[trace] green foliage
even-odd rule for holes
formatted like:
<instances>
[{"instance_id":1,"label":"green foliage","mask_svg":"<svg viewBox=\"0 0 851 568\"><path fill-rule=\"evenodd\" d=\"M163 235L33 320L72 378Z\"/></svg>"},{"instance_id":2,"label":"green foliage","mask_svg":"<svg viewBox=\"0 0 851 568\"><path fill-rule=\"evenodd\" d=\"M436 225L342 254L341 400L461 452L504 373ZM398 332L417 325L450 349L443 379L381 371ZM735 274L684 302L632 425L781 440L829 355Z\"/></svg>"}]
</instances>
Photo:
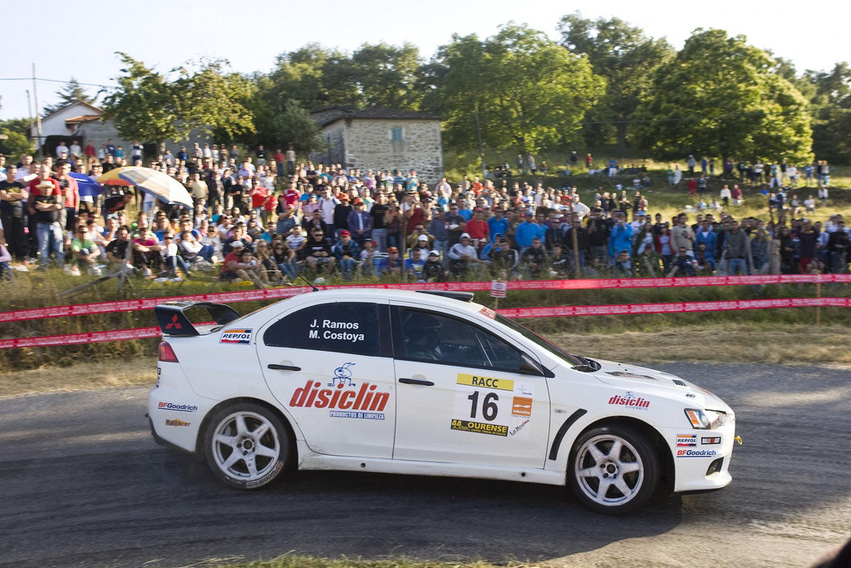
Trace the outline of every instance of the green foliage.
<instances>
[{"instance_id":1,"label":"green foliage","mask_svg":"<svg viewBox=\"0 0 851 568\"><path fill-rule=\"evenodd\" d=\"M588 118L593 123L586 126L586 140L593 145L605 143L613 134L622 153L626 147L628 122L638 107L642 96L649 89L651 78L656 68L673 57L674 51L664 38L659 40L646 37L640 28L633 27L618 18L589 20L583 18L579 12L563 17L558 27L562 35L562 45L574 54L586 55L595 72L607 80L605 94L589 113Z\"/></svg>"},{"instance_id":2,"label":"green foliage","mask_svg":"<svg viewBox=\"0 0 851 568\"><path fill-rule=\"evenodd\" d=\"M638 140L655 158L672 159L689 153L705 155L803 163L812 159L812 134L806 99L791 83L776 72L776 64L766 52L748 45L744 36L728 37L725 31L697 29L675 58L659 67L647 97L634 115L640 122L634 125L634 132Z\"/></svg>"},{"instance_id":3,"label":"green foliage","mask_svg":"<svg viewBox=\"0 0 851 568\"><path fill-rule=\"evenodd\" d=\"M196 71L180 68L171 70L179 75L175 81L123 53L119 53L124 66L117 80L119 87L105 98L106 118L114 119L117 129L123 138L163 144L165 140L185 141L194 127L211 134L214 129L220 129L232 136L253 129L253 116L246 106L252 92L251 81L237 74L226 72L227 62L222 60L201 61Z\"/></svg>"},{"instance_id":4,"label":"green foliage","mask_svg":"<svg viewBox=\"0 0 851 568\"><path fill-rule=\"evenodd\" d=\"M463 37L455 35L451 44L440 47L436 60L443 68L430 70L437 80L435 96L428 99L443 112L445 137L449 145L461 152L477 146L476 117L478 112L483 142L487 147L498 149L513 148L522 153L533 153L576 136L586 112L604 93L605 81L593 73L587 59L572 54L546 37L543 33L523 26L508 23L493 37L481 41L475 34Z\"/></svg>"},{"instance_id":5,"label":"green foliage","mask_svg":"<svg viewBox=\"0 0 851 568\"><path fill-rule=\"evenodd\" d=\"M818 157L842 164L851 164L851 67L846 61L836 64L831 72L805 72L804 79L814 92L811 98L814 113L813 134L814 140L813 149Z\"/></svg>"},{"instance_id":6,"label":"green foliage","mask_svg":"<svg viewBox=\"0 0 851 568\"><path fill-rule=\"evenodd\" d=\"M43 111L43 115L49 114L65 106L78 100L91 104L95 103L97 97L88 95L86 91L73 76L70 80L63 88L55 92L60 101L53 105L45 105Z\"/></svg>"},{"instance_id":7,"label":"green foliage","mask_svg":"<svg viewBox=\"0 0 851 568\"><path fill-rule=\"evenodd\" d=\"M285 105L283 111L276 113L271 123L273 139L276 147L285 148L292 146L298 154L304 155L324 148L324 143L318 126L310 118L307 112L294 100L288 100Z\"/></svg>"},{"instance_id":8,"label":"green foliage","mask_svg":"<svg viewBox=\"0 0 851 568\"><path fill-rule=\"evenodd\" d=\"M27 119L9 119L11 120L0 121L0 135L5 135L6 139L0 139L0 153L11 159L15 159L24 154L32 154L34 151L34 147L27 134L27 129L30 121Z\"/></svg>"},{"instance_id":9,"label":"green foliage","mask_svg":"<svg viewBox=\"0 0 851 568\"><path fill-rule=\"evenodd\" d=\"M373 106L416 110L419 106L422 96L418 81L418 72L421 62L418 48L408 42L399 47L386 44L364 44L350 56L343 52L323 48L317 44L311 43L294 52L284 53L278 56L275 68L263 78L260 96L268 107L283 109L287 100L296 100L302 108L312 110L333 105L357 108Z\"/></svg>"}]
</instances>

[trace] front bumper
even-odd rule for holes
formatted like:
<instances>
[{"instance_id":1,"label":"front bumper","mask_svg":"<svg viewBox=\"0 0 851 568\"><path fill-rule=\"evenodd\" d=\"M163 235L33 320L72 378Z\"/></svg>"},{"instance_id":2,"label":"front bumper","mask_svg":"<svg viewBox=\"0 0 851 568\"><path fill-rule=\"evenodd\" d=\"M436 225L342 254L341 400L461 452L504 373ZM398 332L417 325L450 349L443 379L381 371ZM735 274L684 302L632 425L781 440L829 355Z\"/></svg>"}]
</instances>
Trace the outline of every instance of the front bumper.
<instances>
[{"instance_id":1,"label":"front bumper","mask_svg":"<svg viewBox=\"0 0 851 568\"><path fill-rule=\"evenodd\" d=\"M664 430L663 435L670 448L675 471L674 492L694 492L711 491L723 488L731 483L732 477L729 471L735 439L735 417L732 417L725 426L712 430L701 430L686 428Z\"/></svg>"}]
</instances>

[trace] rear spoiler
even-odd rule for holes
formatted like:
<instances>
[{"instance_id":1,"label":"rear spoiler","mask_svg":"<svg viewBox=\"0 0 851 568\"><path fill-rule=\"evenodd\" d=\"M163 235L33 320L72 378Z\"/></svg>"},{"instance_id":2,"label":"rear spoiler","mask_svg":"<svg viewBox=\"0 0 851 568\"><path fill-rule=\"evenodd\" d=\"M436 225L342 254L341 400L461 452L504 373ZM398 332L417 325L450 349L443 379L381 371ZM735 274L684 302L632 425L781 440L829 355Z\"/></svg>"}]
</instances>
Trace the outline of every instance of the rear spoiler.
<instances>
[{"instance_id":1,"label":"rear spoiler","mask_svg":"<svg viewBox=\"0 0 851 568\"><path fill-rule=\"evenodd\" d=\"M154 309L158 324L163 334L171 336L196 336L200 334L193 323L188 319L185 312L192 308L206 308L217 325L224 325L237 319L242 316L228 305L209 302L170 302L157 305Z\"/></svg>"}]
</instances>

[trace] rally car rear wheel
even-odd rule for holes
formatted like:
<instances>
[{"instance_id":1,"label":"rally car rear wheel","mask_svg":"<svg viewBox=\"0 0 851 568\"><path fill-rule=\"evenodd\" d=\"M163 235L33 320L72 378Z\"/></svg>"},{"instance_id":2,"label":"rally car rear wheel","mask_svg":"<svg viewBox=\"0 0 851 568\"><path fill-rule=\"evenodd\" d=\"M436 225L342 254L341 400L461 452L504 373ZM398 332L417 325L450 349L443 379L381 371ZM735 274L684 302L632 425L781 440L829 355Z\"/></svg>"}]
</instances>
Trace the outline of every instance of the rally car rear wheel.
<instances>
[{"instance_id":1,"label":"rally car rear wheel","mask_svg":"<svg viewBox=\"0 0 851 568\"><path fill-rule=\"evenodd\" d=\"M568 472L568 482L577 498L587 507L599 513L614 515L629 513L644 504L654 491L659 477L659 459L653 447L642 433L617 425L596 428L582 435L577 441L572 452Z\"/></svg>"},{"instance_id":2,"label":"rally car rear wheel","mask_svg":"<svg viewBox=\"0 0 851 568\"><path fill-rule=\"evenodd\" d=\"M284 468L289 451L289 439L286 428L280 418L263 406L251 403L244 403L226 407L217 412L211 419L205 434L205 454L208 464L216 475L226 483L237 488L250 489L258 488L268 484L276 479Z\"/></svg>"}]
</instances>

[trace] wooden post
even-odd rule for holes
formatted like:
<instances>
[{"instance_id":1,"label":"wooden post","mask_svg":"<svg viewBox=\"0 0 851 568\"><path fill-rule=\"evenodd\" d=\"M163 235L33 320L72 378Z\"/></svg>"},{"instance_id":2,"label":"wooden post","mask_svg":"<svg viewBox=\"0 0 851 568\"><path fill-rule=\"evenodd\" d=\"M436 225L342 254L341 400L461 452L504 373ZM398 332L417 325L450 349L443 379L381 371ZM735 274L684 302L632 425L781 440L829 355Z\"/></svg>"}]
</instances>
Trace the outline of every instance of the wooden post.
<instances>
[{"instance_id":1,"label":"wooden post","mask_svg":"<svg viewBox=\"0 0 851 568\"><path fill-rule=\"evenodd\" d=\"M817 299L821 299L821 283L819 279L816 284ZM820 304L815 307L817 307L816 316L816 325L819 326L820 324L820 311L821 307Z\"/></svg>"}]
</instances>

